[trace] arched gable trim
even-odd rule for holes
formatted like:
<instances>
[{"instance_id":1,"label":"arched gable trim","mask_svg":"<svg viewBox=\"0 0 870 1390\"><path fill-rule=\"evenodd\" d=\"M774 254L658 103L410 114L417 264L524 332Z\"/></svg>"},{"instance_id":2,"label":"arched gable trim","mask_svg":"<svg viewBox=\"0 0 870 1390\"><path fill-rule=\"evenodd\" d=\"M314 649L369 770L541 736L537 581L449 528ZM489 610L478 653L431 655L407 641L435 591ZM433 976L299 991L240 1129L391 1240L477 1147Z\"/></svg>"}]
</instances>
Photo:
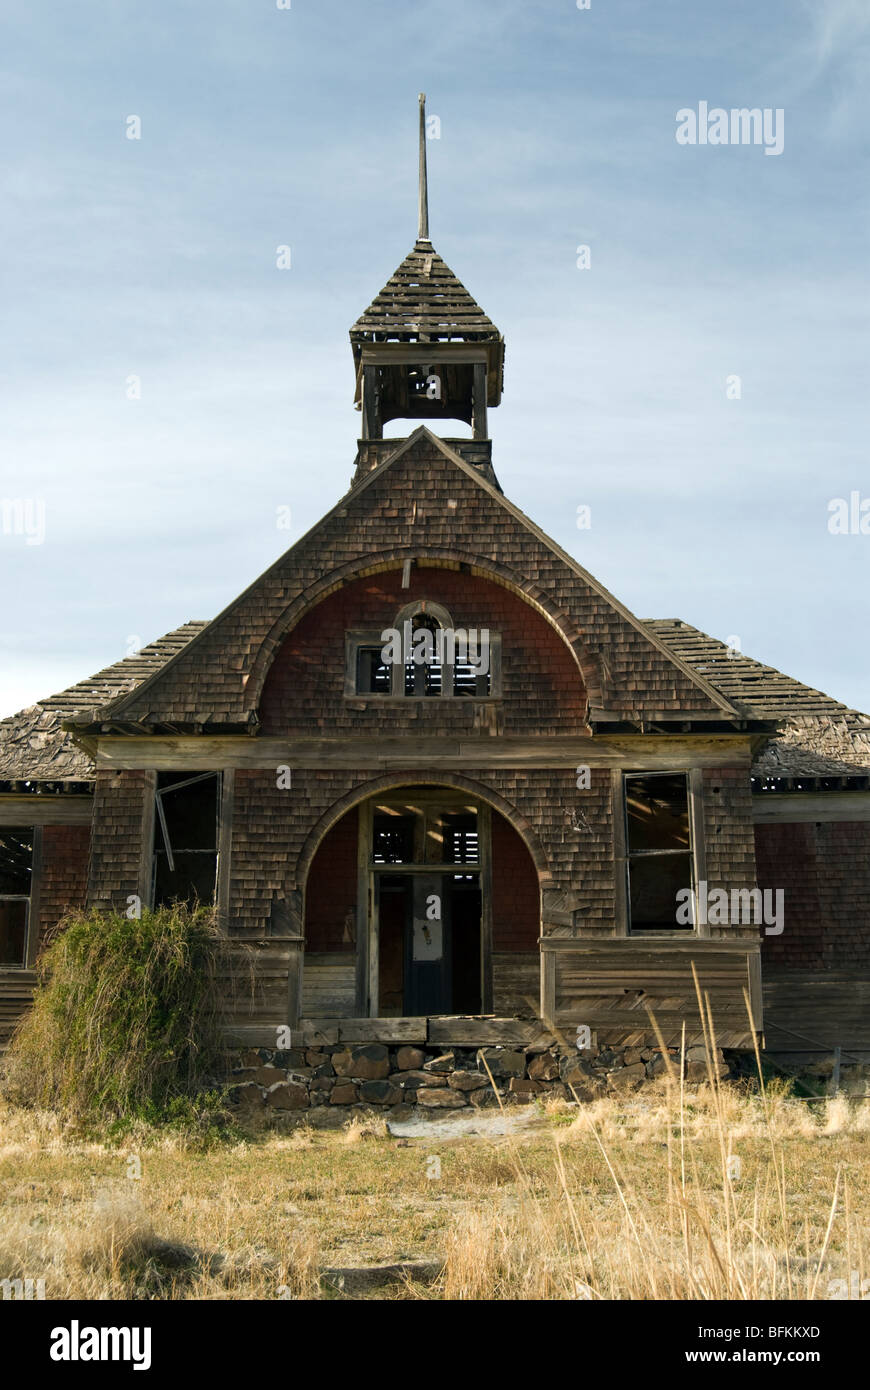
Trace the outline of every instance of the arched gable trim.
<instances>
[{"instance_id":1,"label":"arched gable trim","mask_svg":"<svg viewBox=\"0 0 870 1390\"><path fill-rule=\"evenodd\" d=\"M361 783L331 805L321 816L308 833L297 861L296 884L304 891L313 859L324 837L345 814L374 795L408 786L409 782L465 792L487 803L501 814L515 830L523 841L535 865L542 890L553 885L547 857L532 825L513 805L487 785L453 772L427 776L416 771L412 773L390 774Z\"/></svg>"},{"instance_id":2,"label":"arched gable trim","mask_svg":"<svg viewBox=\"0 0 870 1390\"><path fill-rule=\"evenodd\" d=\"M585 685L590 707L605 708L608 704L603 686L606 673L606 662L586 646L579 630L567 614L556 606L545 592L534 583L524 579L502 564L452 550L430 551L423 556L418 553L411 557L431 561L444 561L446 566L467 565L472 574L503 586L539 613L558 634L570 650ZM371 575L401 568L409 557L406 549L360 558L329 573L289 602L259 647L245 682L245 710L254 711L258 708L268 671L281 644L303 617L326 598L348 584Z\"/></svg>"}]
</instances>

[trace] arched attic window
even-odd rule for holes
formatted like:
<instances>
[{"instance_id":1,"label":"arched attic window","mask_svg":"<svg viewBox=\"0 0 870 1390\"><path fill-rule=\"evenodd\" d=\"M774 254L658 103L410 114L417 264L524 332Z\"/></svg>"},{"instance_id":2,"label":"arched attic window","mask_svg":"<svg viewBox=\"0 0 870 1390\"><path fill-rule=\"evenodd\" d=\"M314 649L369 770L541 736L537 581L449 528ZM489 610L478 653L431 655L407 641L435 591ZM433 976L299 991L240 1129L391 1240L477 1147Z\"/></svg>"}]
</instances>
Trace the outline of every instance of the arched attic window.
<instances>
[{"instance_id":1,"label":"arched attic window","mask_svg":"<svg viewBox=\"0 0 870 1390\"><path fill-rule=\"evenodd\" d=\"M394 618L393 628L401 641L402 653L401 670L394 675L394 687L397 679L405 696L418 698L439 697L450 690L452 667L449 651L445 662L445 642L442 634L453 631L452 619L446 607L430 601L422 600L403 606Z\"/></svg>"},{"instance_id":2,"label":"arched attic window","mask_svg":"<svg viewBox=\"0 0 870 1390\"><path fill-rule=\"evenodd\" d=\"M377 633L356 631L347 633L346 695L404 698L491 698L500 696L500 637L487 629L455 629L448 609L434 601L423 599L405 605L394 617L392 627Z\"/></svg>"}]
</instances>

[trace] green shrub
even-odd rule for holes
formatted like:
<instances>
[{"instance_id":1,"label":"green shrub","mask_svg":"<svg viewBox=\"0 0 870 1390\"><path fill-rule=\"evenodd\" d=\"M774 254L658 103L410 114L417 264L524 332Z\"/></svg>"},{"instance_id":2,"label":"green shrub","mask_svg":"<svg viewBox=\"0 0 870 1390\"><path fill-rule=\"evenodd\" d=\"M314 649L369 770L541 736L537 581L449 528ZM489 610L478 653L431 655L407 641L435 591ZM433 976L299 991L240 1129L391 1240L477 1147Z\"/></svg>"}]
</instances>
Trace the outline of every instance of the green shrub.
<instances>
[{"instance_id":1,"label":"green shrub","mask_svg":"<svg viewBox=\"0 0 870 1390\"><path fill-rule=\"evenodd\" d=\"M32 1008L16 1030L5 1058L5 1092L14 1103L53 1109L75 1119L109 1120L178 1114L178 1098L192 1096L221 1071L221 1035L217 978L224 942L215 925L213 910L174 904L132 919L118 913L73 913L38 963L40 985Z\"/></svg>"}]
</instances>

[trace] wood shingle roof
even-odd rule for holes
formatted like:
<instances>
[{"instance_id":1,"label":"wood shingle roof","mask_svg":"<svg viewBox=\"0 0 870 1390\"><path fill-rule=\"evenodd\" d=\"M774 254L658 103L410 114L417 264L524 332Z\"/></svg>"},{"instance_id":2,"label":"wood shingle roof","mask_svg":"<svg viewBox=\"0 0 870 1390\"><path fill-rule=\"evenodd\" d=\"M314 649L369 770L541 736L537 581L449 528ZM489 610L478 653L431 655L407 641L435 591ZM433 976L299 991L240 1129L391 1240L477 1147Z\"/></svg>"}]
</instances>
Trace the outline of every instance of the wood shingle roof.
<instances>
[{"instance_id":1,"label":"wood shingle roof","mask_svg":"<svg viewBox=\"0 0 870 1390\"><path fill-rule=\"evenodd\" d=\"M208 624L202 621L191 621L142 648L137 652L64 690L0 721L0 781L22 781L26 780L67 781L89 780L93 774L93 762L87 753L73 742L72 736L62 728L62 722L76 714L93 714L119 696L130 692L163 666Z\"/></svg>"},{"instance_id":2,"label":"wood shingle roof","mask_svg":"<svg viewBox=\"0 0 870 1390\"><path fill-rule=\"evenodd\" d=\"M466 341L501 341L499 331L453 272L427 241L418 241L350 331L353 344L363 341L412 340L434 341L448 339L460 339Z\"/></svg>"},{"instance_id":3,"label":"wood shingle roof","mask_svg":"<svg viewBox=\"0 0 870 1390\"><path fill-rule=\"evenodd\" d=\"M772 778L840 778L864 774L870 767L870 717L754 659L682 621L672 620L648 620L646 626L687 663L717 687L732 703L751 712L753 716L783 721L782 731L768 742L753 764L754 776Z\"/></svg>"}]
</instances>

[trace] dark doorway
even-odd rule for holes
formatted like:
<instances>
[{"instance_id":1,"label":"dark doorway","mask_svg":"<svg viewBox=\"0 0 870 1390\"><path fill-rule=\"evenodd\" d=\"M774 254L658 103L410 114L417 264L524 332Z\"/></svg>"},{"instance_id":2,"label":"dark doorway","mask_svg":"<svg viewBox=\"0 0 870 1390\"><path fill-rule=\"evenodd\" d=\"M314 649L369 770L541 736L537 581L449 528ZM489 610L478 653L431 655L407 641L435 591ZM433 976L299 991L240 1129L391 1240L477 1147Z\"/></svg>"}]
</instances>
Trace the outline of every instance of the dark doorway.
<instances>
[{"instance_id":1,"label":"dark doorway","mask_svg":"<svg viewBox=\"0 0 870 1390\"><path fill-rule=\"evenodd\" d=\"M481 975L481 912L482 902L479 875L445 877L445 898L447 902L452 946L452 1006L450 1012L458 1014L479 1014L482 1010Z\"/></svg>"},{"instance_id":2,"label":"dark doorway","mask_svg":"<svg viewBox=\"0 0 870 1390\"><path fill-rule=\"evenodd\" d=\"M481 965L481 895L479 874L418 873L407 875L380 873L375 875L378 910L379 1014L384 1017L482 1012Z\"/></svg>"},{"instance_id":3,"label":"dark doorway","mask_svg":"<svg viewBox=\"0 0 870 1390\"><path fill-rule=\"evenodd\" d=\"M375 876L378 901L379 938L379 997L378 1012L381 1017L400 1017L403 1013L405 961L405 946L411 903L411 881L409 877L383 874Z\"/></svg>"}]
</instances>

